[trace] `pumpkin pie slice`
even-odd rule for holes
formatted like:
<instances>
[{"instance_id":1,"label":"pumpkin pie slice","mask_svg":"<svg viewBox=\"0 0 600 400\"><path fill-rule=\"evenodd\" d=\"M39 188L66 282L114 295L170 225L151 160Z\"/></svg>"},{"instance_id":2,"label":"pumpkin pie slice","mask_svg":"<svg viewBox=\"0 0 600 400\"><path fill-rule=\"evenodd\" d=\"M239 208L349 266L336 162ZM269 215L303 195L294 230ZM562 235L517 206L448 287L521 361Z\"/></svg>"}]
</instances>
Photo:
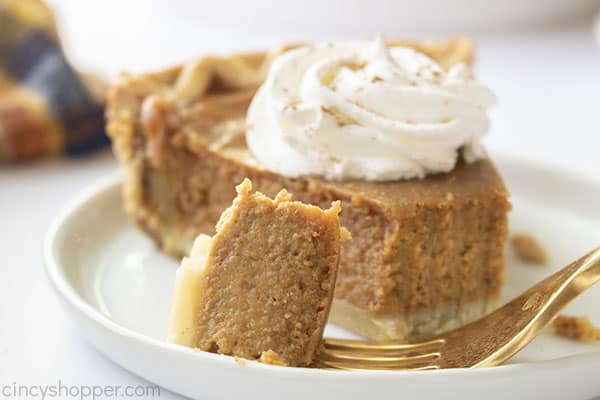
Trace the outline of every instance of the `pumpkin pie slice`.
<instances>
[{"instance_id":1,"label":"pumpkin pie slice","mask_svg":"<svg viewBox=\"0 0 600 400\"><path fill-rule=\"evenodd\" d=\"M213 238L202 233L196 238L189 257L185 257L176 274L175 294L169 336L171 342L218 353L294 366L308 366L320 342L332 302L340 251L340 240L348 233L339 226L340 203L335 201L328 210L294 201L286 190L281 190L273 200L259 193L250 193L252 185L246 178L237 188L237 196L230 207L221 215Z\"/></svg>"},{"instance_id":2,"label":"pumpkin pie slice","mask_svg":"<svg viewBox=\"0 0 600 400\"><path fill-rule=\"evenodd\" d=\"M126 171L124 190L126 209L140 227L148 233L163 251L177 257L187 254L199 233L214 234L215 223L235 196L234 185L248 177L260 192L273 197L284 187L299 201L327 208L333 200L342 203L341 224L351 232L352 240L342 243L339 268L330 321L370 338L414 340L460 326L484 315L496 306L504 278L504 246L507 234L508 191L489 157L469 164L460 160L452 171L417 179L388 182L347 181L340 182L311 177L290 178L267 170L260 165L248 150L245 140L245 117L249 102L265 77L273 53L258 53L219 58L205 58L157 73L134 76L124 75L111 89L108 105L108 128L115 152ZM446 68L458 63L469 63L472 58L472 42L466 38L446 42L424 43L394 42L390 44L411 47L423 52Z\"/></svg>"}]
</instances>

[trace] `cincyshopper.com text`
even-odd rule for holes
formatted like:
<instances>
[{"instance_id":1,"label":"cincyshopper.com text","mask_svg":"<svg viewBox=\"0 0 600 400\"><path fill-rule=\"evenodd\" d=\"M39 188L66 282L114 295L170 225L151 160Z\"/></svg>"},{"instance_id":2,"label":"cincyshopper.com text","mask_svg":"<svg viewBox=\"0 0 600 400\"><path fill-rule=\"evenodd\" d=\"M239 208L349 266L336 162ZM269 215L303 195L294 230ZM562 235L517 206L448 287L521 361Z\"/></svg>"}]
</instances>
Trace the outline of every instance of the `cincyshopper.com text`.
<instances>
[{"instance_id":1,"label":"cincyshopper.com text","mask_svg":"<svg viewBox=\"0 0 600 400\"><path fill-rule=\"evenodd\" d=\"M7 384L0 383L0 398L11 399L20 399L24 398L29 399L68 399L89 400L139 398L144 399L160 397L160 387L152 385L67 385L60 380L55 384L38 385L32 384L21 384L14 382Z\"/></svg>"}]
</instances>

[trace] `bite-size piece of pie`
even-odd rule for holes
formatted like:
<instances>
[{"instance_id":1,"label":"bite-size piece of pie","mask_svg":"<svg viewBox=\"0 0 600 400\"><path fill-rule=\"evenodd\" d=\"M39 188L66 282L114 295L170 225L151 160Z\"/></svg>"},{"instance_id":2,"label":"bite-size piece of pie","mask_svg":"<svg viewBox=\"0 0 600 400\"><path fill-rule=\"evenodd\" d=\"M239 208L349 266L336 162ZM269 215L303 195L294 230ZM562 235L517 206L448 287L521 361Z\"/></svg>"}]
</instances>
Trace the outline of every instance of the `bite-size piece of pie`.
<instances>
[{"instance_id":1,"label":"bite-size piece of pie","mask_svg":"<svg viewBox=\"0 0 600 400\"><path fill-rule=\"evenodd\" d=\"M251 193L252 183L246 178L237 188L237 196L230 207L223 212L216 226L216 234L212 237L202 234L196 239L189 256L184 258L177 272L169 333L170 342L217 353L268 362L275 357L279 364L294 366L309 366L319 346L333 297L340 252L340 244L348 235L339 222L340 203L335 201L328 210L292 200L292 196L283 189L273 200L260 193Z\"/></svg>"}]
</instances>

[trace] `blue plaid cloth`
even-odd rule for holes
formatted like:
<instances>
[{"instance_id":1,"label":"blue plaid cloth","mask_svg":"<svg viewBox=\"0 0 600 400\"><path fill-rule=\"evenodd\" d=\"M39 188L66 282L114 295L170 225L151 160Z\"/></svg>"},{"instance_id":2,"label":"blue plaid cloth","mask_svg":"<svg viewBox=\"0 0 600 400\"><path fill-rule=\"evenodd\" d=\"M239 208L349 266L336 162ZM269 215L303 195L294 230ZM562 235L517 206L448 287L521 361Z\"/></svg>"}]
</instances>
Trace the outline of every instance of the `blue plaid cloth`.
<instances>
[{"instance_id":1,"label":"blue plaid cloth","mask_svg":"<svg viewBox=\"0 0 600 400\"><path fill-rule=\"evenodd\" d=\"M30 159L50 154L61 154L74 155L87 153L109 143L104 127L104 104L93 96L82 79L69 64L62 52L51 11L40 0L0 0L0 161L14 161Z\"/></svg>"}]
</instances>

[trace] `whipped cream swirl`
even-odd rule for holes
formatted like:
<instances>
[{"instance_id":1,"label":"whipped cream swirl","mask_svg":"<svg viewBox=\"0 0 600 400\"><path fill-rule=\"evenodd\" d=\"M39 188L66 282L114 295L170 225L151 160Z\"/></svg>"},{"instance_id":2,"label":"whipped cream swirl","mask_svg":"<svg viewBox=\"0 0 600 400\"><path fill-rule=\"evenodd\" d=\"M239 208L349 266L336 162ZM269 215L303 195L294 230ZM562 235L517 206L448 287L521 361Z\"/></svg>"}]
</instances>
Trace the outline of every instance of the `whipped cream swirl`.
<instances>
[{"instance_id":1,"label":"whipped cream swirl","mask_svg":"<svg viewBox=\"0 0 600 400\"><path fill-rule=\"evenodd\" d=\"M479 144L480 137L488 130L489 122L486 109L495 103L495 96L486 88L471 78L470 70L462 63L446 71L424 54L405 47L387 47L380 38L372 42L360 41L328 43L291 50L274 60L268 76L251 103L247 118L247 143L254 156L265 168L288 176L315 175L337 180L356 179L375 181L421 178L431 173L446 172L453 169L461 152L466 161L470 162L486 156Z\"/></svg>"}]
</instances>

